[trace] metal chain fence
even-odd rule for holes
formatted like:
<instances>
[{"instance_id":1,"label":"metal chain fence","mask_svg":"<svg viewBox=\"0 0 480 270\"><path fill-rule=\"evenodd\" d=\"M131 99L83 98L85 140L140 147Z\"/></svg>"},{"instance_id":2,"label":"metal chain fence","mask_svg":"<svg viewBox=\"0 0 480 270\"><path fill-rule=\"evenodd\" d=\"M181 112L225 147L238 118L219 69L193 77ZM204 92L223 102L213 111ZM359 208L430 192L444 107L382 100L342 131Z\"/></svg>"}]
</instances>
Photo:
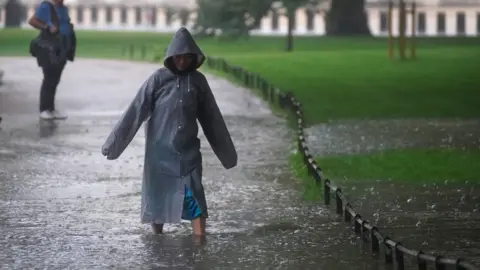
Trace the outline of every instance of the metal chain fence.
<instances>
[{"instance_id":1,"label":"metal chain fence","mask_svg":"<svg viewBox=\"0 0 480 270\"><path fill-rule=\"evenodd\" d=\"M405 256L415 259L419 270L426 270L429 265L433 266L437 270L446 270L448 266L458 270L480 270L480 269L471 263L460 258L456 259L449 258L439 255L435 256L426 253L408 248L401 243L381 234L380 230L376 226L372 225L359 214L354 211L351 203L347 201L341 188L334 185L332 181L324 177L322 170L316 163L309 151L305 138L304 131L304 119L301 104L294 96L291 92L284 93L257 73L250 72L243 68L238 66L230 65L225 59L212 57L206 57L206 64L210 69L222 72L233 77L248 88L260 90L263 98L271 104L277 105L281 108L294 115L296 120L297 140L297 147L303 158L303 162L307 169L309 174L315 181L317 185L323 185L325 205L330 206L332 197L334 198L335 202L336 213L343 218L345 222L351 225L353 222L354 233L359 236L363 243L370 243L372 254L379 254L382 248L383 250L385 264L395 266L399 270L405 269ZM125 56L128 52L131 58L134 54L134 46L130 45L123 50ZM140 54L141 58L145 58L146 52L146 46L142 45L140 48ZM154 62L163 58L159 55L155 55Z\"/></svg>"}]
</instances>

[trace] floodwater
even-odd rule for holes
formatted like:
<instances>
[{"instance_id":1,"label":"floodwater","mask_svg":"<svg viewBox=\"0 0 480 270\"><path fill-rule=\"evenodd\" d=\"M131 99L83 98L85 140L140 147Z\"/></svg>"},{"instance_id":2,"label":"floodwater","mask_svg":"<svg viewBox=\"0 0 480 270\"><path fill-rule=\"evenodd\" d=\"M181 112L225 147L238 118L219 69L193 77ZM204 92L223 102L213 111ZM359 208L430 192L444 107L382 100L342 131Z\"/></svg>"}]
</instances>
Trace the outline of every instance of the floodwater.
<instances>
[{"instance_id":1,"label":"floodwater","mask_svg":"<svg viewBox=\"0 0 480 270\"><path fill-rule=\"evenodd\" d=\"M320 202L304 202L289 172L286 159L291 143L291 135L283 120L272 115L264 104L247 90L236 87L223 80L208 76L210 83L238 150L239 166L229 171L223 169L201 133L204 155L204 183L211 216L208 220L206 241L192 238L188 223L166 225L165 235L152 235L149 226L140 224L139 212L144 133L142 128L119 160L107 161L99 152L101 145L140 85L158 66L151 64L81 59L66 68L59 90L57 105L71 116L65 121L53 125L37 121L37 99L41 73L31 58L0 58L0 68L5 70L5 83L0 88L0 114L3 118L0 128L0 269L48 268L91 269L246 269L383 269L383 260L371 259L370 253L361 246L348 227ZM408 203L397 202L385 192L390 190L388 186L370 191L379 200L373 200L359 187L346 193L360 200L354 203L363 210L382 208L379 223L397 215L396 203L401 204L406 215L411 216ZM426 238L417 227L402 223L412 230L398 230L398 237L405 237L405 245ZM442 241L442 251L469 257L470 252L462 247L456 252L448 241ZM417 194L413 202L429 200ZM463 199L478 201L478 196ZM478 249L478 240L472 244ZM438 212L444 207L438 204Z\"/></svg>"},{"instance_id":2,"label":"floodwater","mask_svg":"<svg viewBox=\"0 0 480 270\"><path fill-rule=\"evenodd\" d=\"M316 125L306 129L307 139L309 144L309 148L317 155L334 154L357 153L389 149L408 148L427 148L434 147L466 149L480 149L480 119L472 119L468 120L456 119L397 119L393 120L363 120L359 121L349 120L339 121L331 123Z\"/></svg>"},{"instance_id":3,"label":"floodwater","mask_svg":"<svg viewBox=\"0 0 480 270\"><path fill-rule=\"evenodd\" d=\"M480 185L468 182L453 184L448 181L438 184L396 183L383 179L367 182L340 181L340 184L358 212L365 218L382 228L382 232L409 247L452 257L464 257L480 264ZM475 149L480 149L480 119L398 119L394 120L365 120L359 121L345 120L309 127L306 131L309 148L314 155L352 154L391 149L420 148Z\"/></svg>"}]
</instances>

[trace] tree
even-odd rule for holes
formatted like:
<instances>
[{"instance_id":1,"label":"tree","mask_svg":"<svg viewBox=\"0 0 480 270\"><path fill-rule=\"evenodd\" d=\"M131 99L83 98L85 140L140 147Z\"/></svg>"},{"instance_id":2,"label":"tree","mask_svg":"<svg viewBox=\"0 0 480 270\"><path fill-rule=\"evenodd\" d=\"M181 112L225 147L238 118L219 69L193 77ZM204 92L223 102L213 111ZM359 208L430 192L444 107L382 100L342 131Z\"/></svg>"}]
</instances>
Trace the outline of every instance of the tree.
<instances>
[{"instance_id":1,"label":"tree","mask_svg":"<svg viewBox=\"0 0 480 270\"><path fill-rule=\"evenodd\" d=\"M182 26L183 25L187 25L188 24L188 20L190 15L190 10L186 9L187 8L182 8L178 10L178 15L181 21Z\"/></svg>"},{"instance_id":2,"label":"tree","mask_svg":"<svg viewBox=\"0 0 480 270\"><path fill-rule=\"evenodd\" d=\"M314 9L318 4L322 0L283 0L280 5L273 8L277 10L277 13L280 8L284 8L288 23L287 33L286 40L286 45L285 50L289 52L293 50L293 32L295 25L296 16L296 12L299 8L304 7L310 9Z\"/></svg>"},{"instance_id":3,"label":"tree","mask_svg":"<svg viewBox=\"0 0 480 270\"><path fill-rule=\"evenodd\" d=\"M266 15L270 8L273 0L197 0L197 20L194 30L197 35L209 36L219 34L231 38L238 38L242 36L248 36L250 31L258 27L262 18Z\"/></svg>"},{"instance_id":4,"label":"tree","mask_svg":"<svg viewBox=\"0 0 480 270\"><path fill-rule=\"evenodd\" d=\"M7 0L4 6L5 10L5 28L14 27L20 27L22 22L25 18L26 16L26 12L25 8L20 1L16 0Z\"/></svg>"},{"instance_id":5,"label":"tree","mask_svg":"<svg viewBox=\"0 0 480 270\"><path fill-rule=\"evenodd\" d=\"M371 35L365 10L365 0L331 0L331 6L328 12L325 20L326 26L326 33L331 36L354 35Z\"/></svg>"}]
</instances>

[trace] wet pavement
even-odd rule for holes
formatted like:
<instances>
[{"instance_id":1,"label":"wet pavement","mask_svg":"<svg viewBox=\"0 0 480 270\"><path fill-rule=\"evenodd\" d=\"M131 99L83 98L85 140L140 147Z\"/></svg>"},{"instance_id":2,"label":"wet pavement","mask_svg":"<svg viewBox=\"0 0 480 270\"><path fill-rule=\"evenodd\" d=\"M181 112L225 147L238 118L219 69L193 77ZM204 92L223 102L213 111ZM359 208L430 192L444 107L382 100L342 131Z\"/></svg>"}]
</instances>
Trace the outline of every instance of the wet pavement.
<instances>
[{"instance_id":1,"label":"wet pavement","mask_svg":"<svg viewBox=\"0 0 480 270\"><path fill-rule=\"evenodd\" d=\"M386 234L412 248L431 252L435 254L447 254L452 257L464 257L480 265L480 185L467 182L454 184L447 182L436 184L397 183L383 179L367 182L344 181L336 179L356 209L362 216L380 227ZM391 149L425 148L480 149L480 119L394 119L390 120L345 120L312 126L306 129L308 146L313 155L358 154Z\"/></svg>"},{"instance_id":2,"label":"wet pavement","mask_svg":"<svg viewBox=\"0 0 480 270\"><path fill-rule=\"evenodd\" d=\"M381 120L366 120L358 121L350 120L336 121L331 123L316 125L305 130L308 137L309 147L315 155L359 153L389 149L410 148L430 148L434 147L466 149L480 149L480 118L478 119L465 120L459 119L403 119Z\"/></svg>"},{"instance_id":3,"label":"wet pavement","mask_svg":"<svg viewBox=\"0 0 480 270\"><path fill-rule=\"evenodd\" d=\"M208 221L206 243L200 243L190 237L190 224L166 225L166 235L154 236L148 226L140 224L139 209L144 140L143 128L118 161L107 161L99 152L101 145L140 85L158 65L96 60L79 60L66 68L57 98L57 105L70 116L67 120L51 125L39 121L37 115L38 89L42 75L31 58L0 58L0 69L5 70L5 82L0 88L0 114L3 118L0 128L0 269L48 268L53 269L247 269L383 269L383 260L373 260L346 226L319 202L304 202L290 174L286 159L292 138L283 120L272 115L264 104L247 90L236 87L223 80L207 76L238 150L239 167L225 171L210 149L204 137L200 134L204 156L204 183L211 216ZM424 241L437 233L456 241L450 242L437 237L441 246L426 244L426 250L435 248L443 253L471 258L477 258L480 240L473 232L478 232L478 211L468 216L474 221L464 224L472 227L462 235L439 225L434 220L444 220L443 207L451 207L449 203L437 203L436 211L428 211L427 202L446 189L431 190L430 194L418 194L408 203L402 203L410 197L408 190L392 193L395 189L387 184L370 183L345 192L350 196L360 198L354 204L373 220L377 209L384 206L377 222L384 224L404 212L409 219L402 219L403 224L389 223L393 233L408 245ZM457 213L461 218L468 209L461 208L462 192L451 191L454 198L460 200ZM470 205L478 204L478 197L468 195L462 200ZM415 217L409 207L426 210ZM465 219L453 225L462 233ZM419 219L430 225L415 226ZM430 235L424 235L424 226L430 228ZM391 211L383 213L386 204ZM462 242L459 238L475 242Z\"/></svg>"}]
</instances>

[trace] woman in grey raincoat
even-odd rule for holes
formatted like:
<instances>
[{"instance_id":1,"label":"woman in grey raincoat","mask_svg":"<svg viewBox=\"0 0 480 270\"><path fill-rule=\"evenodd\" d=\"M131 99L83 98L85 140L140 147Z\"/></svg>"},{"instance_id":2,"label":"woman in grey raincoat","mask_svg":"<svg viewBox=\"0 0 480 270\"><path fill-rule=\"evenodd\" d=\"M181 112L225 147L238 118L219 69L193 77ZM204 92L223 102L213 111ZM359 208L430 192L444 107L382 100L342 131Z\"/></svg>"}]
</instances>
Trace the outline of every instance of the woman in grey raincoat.
<instances>
[{"instance_id":1,"label":"woman in grey raincoat","mask_svg":"<svg viewBox=\"0 0 480 270\"><path fill-rule=\"evenodd\" d=\"M146 142L142 189L141 212L141 223L151 223L154 233L162 233L164 223L178 223L183 219L192 221L193 235L205 235L205 220L208 216L206 201L202 181L202 157L200 151L200 141L197 136L198 132L197 118L199 120L205 135L216 155L227 170L237 165L237 154L226 125L205 76L197 70L205 61L205 57L187 29L182 27L176 32L167 49L163 67L153 73L141 87L133 101L110 134L102 148L102 154L110 160L117 159L129 144L144 121L149 118L146 127Z\"/></svg>"}]
</instances>

